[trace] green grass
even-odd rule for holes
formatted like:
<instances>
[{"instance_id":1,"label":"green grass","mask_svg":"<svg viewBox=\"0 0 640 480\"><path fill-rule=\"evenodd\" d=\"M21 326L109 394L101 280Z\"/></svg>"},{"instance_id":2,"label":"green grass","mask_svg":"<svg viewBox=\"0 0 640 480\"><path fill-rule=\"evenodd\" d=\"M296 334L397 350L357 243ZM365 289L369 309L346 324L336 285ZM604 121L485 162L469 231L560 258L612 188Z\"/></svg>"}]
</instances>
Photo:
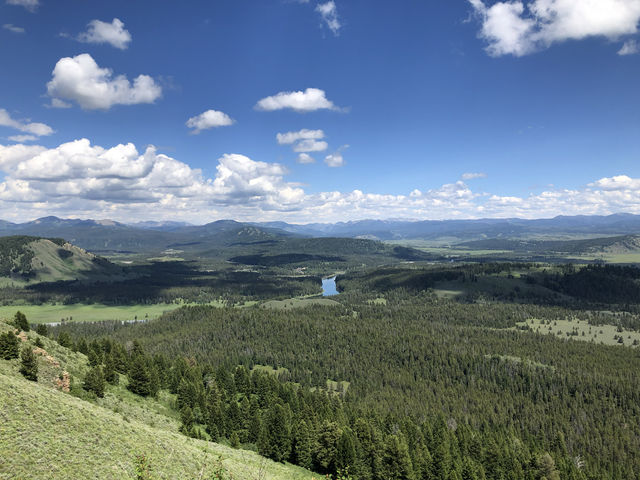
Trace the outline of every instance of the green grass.
<instances>
[{"instance_id":1,"label":"green grass","mask_svg":"<svg viewBox=\"0 0 640 480\"><path fill-rule=\"evenodd\" d=\"M604 325L596 326L590 325L585 321L564 319L552 321L548 324L543 323L543 321L538 319L530 319L525 322L521 322L516 325L521 326L528 325L532 331L540 333L554 335L560 338L566 338L575 340L592 342L600 344L611 345L622 345L636 347L632 344L636 339L640 344L640 332L628 331L618 332L616 326L610 325ZM623 343L618 343L616 336L623 338ZM579 335L566 335L575 331Z\"/></svg>"},{"instance_id":2,"label":"green grass","mask_svg":"<svg viewBox=\"0 0 640 480\"><path fill-rule=\"evenodd\" d=\"M527 359L523 359L520 357L508 355L502 355L496 354L498 355L485 355L486 358L496 357L503 361L518 364L524 364L528 366L540 368L545 368L555 370L555 367L544 364L539 362L535 362Z\"/></svg>"},{"instance_id":3,"label":"green grass","mask_svg":"<svg viewBox=\"0 0 640 480\"><path fill-rule=\"evenodd\" d=\"M620 263L626 264L627 263L640 263L640 252L634 252L630 253L618 253L620 254L612 253L605 253L594 255L567 256L568 259L575 259L585 261L593 261L598 260L613 264Z\"/></svg>"},{"instance_id":4,"label":"green grass","mask_svg":"<svg viewBox=\"0 0 640 480\"><path fill-rule=\"evenodd\" d=\"M263 303L262 308L279 309L292 309L305 307L313 305L328 306L341 306L339 302L326 298L293 298L285 300L271 300Z\"/></svg>"},{"instance_id":5,"label":"green grass","mask_svg":"<svg viewBox=\"0 0 640 480\"><path fill-rule=\"evenodd\" d=\"M0 307L0 320L12 318L18 309L24 313L30 323L45 323L60 322L63 318L68 321L81 322L111 320L129 320L150 318L156 318L166 312L179 308L180 304L164 304L121 306L109 306L98 304L87 305L83 304L62 305L43 304L45 305L32 305L4 306Z\"/></svg>"},{"instance_id":6,"label":"green grass","mask_svg":"<svg viewBox=\"0 0 640 480\"><path fill-rule=\"evenodd\" d=\"M258 371L272 375L279 376L282 374L290 373L288 369L284 367L275 368L271 366L261 365L257 364L250 370L253 372Z\"/></svg>"},{"instance_id":7,"label":"green grass","mask_svg":"<svg viewBox=\"0 0 640 480\"><path fill-rule=\"evenodd\" d=\"M39 371L37 383L25 380L18 372L19 360L0 361L0 479L41 479L62 480L82 478L123 480L134 479L134 455L143 454L150 458L153 479L211 479L213 465L219 457L234 480L310 480L315 477L311 472L288 464L275 463L249 451L232 449L223 445L189 438L177 432L178 422L168 405L174 400L171 394L162 391L158 399L143 399L128 392L124 386L108 386L105 398L92 401L83 400L53 388L54 380L62 370L68 371L78 384L87 368L86 356L71 351L46 338L41 338L45 349L57 364L38 355ZM30 331L27 342L32 343L38 335ZM0 323L0 332L10 328L5 324Z\"/></svg>"},{"instance_id":8,"label":"green grass","mask_svg":"<svg viewBox=\"0 0 640 480\"><path fill-rule=\"evenodd\" d=\"M415 239L417 240L406 240L388 241L384 243L414 248L418 250L436 255L441 255L447 257L465 257L482 256L513 253L510 251L504 250L471 249L466 247L448 244L447 240L432 240L434 241ZM459 239L453 239L455 243Z\"/></svg>"},{"instance_id":9,"label":"green grass","mask_svg":"<svg viewBox=\"0 0 640 480\"><path fill-rule=\"evenodd\" d=\"M386 305L387 303L387 302L386 298L382 297L378 297L374 299L368 301L369 304L378 305Z\"/></svg>"},{"instance_id":10,"label":"green grass","mask_svg":"<svg viewBox=\"0 0 640 480\"><path fill-rule=\"evenodd\" d=\"M127 321L159 318L162 314L176 309L184 305L190 305L185 303L173 303L169 304L147 304L116 306L97 304L75 304L67 305L57 304L0 306L0 321L11 319L18 310L25 314L29 322L33 324L44 323L51 323L64 321L75 322L93 322L111 320ZM221 299L207 303L206 305L222 308L226 305ZM239 308L254 306L257 301L247 301L236 306Z\"/></svg>"}]
</instances>

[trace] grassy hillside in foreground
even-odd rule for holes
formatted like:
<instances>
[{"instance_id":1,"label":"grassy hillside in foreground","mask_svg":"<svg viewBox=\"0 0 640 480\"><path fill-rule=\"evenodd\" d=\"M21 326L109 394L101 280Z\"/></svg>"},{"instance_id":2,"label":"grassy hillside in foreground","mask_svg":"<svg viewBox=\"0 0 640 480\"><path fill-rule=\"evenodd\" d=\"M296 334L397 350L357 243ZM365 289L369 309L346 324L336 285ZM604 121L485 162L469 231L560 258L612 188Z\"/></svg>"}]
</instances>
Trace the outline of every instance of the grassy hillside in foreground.
<instances>
[{"instance_id":1,"label":"grassy hillside in foreground","mask_svg":"<svg viewBox=\"0 0 640 480\"><path fill-rule=\"evenodd\" d=\"M0 479L135 479L135 455L143 454L150 458L153 479L211 479L218 458L222 458L222 464L234 479L289 480L310 480L314 474L300 468L272 462L252 452L232 449L215 443L191 439L170 429L171 419L166 418L163 425L160 420L162 405L146 406L159 412L143 414L139 407L131 404L128 395L119 395L119 390L108 392L104 400L106 407L74 397L51 387L52 366L45 356L37 356L40 367L38 383L28 381L19 375L19 360L0 361ZM52 341L43 338L45 350L79 381L77 375L86 368L86 357L55 345ZM28 342L35 340L36 334L30 332ZM109 404L114 409L117 403L120 413L109 410ZM0 323L0 330L5 331L7 326Z\"/></svg>"}]
</instances>

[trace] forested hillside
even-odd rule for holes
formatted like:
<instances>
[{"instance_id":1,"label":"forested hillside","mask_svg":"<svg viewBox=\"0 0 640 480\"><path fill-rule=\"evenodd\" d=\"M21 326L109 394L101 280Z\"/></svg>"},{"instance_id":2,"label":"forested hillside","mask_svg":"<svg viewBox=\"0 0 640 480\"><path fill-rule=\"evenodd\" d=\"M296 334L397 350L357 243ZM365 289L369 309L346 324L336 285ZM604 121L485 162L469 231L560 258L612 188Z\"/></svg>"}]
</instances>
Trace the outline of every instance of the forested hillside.
<instances>
[{"instance_id":1,"label":"forested hillside","mask_svg":"<svg viewBox=\"0 0 640 480\"><path fill-rule=\"evenodd\" d=\"M315 477L309 470L274 462L253 452L188 437L180 432L180 415L174 409L176 395L164 389L143 397L131 391L129 370L122 374L115 370L107 343L69 349L63 337L59 343L46 337L46 329L15 334L13 326L0 323L0 479L10 479L75 480L79 478L94 478L120 480L158 480L162 479L211 480L311 480ZM130 356L125 353L125 365Z\"/></svg>"},{"instance_id":2,"label":"forested hillside","mask_svg":"<svg viewBox=\"0 0 640 480\"><path fill-rule=\"evenodd\" d=\"M637 423L640 401L637 388L640 359L636 350L557 338L515 328L518 322L531 318L553 320L576 317L591 318L589 313L558 308L513 304L463 304L401 289L387 292L383 301L355 292L343 298L341 307L314 307L293 312L252 309L183 308L147 325L124 326L113 324L66 326L74 338L112 338L124 343L136 339L151 353L193 357L200 363L233 369L242 364L248 371L260 364L286 369L280 378L297 382L304 386L326 388L328 380L342 382L347 416L338 426L353 431L356 456L362 454L363 434L358 418L363 415L382 439L397 435L400 449L407 445L412 473L407 476L380 477L361 468L354 478L484 478L542 479L540 463L547 452L558 471L558 478L614 479L635 478L639 470L640 431ZM478 477L464 473L470 461ZM423 472L423 460L437 471Z\"/></svg>"}]
</instances>

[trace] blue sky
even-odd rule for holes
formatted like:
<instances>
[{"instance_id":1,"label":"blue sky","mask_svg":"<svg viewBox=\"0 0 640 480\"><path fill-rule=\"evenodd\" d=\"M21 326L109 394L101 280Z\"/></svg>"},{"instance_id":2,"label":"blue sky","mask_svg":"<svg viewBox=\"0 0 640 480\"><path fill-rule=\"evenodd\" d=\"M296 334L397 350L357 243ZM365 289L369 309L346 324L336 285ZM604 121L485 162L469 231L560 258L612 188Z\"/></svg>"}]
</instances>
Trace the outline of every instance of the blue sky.
<instances>
[{"instance_id":1,"label":"blue sky","mask_svg":"<svg viewBox=\"0 0 640 480\"><path fill-rule=\"evenodd\" d=\"M187 3L132 1L3 0L0 17L0 218L22 221L49 214L122 220L179 219L199 223L225 218L303 222L387 218L435 219L493 217L547 217L560 214L640 213L640 97L638 93L640 0L539 0L500 2L473 0L383 2L374 0L206 0Z\"/></svg>"}]
</instances>

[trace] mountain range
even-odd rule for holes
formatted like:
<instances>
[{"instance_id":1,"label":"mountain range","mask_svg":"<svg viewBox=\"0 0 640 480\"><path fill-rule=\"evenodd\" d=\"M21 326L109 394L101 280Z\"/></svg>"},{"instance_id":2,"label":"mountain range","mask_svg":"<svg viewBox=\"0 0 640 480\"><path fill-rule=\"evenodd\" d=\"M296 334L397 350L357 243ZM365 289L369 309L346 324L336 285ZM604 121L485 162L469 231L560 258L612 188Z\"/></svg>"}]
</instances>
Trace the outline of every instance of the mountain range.
<instances>
[{"instance_id":1,"label":"mountain range","mask_svg":"<svg viewBox=\"0 0 640 480\"><path fill-rule=\"evenodd\" d=\"M205 247L272 241L286 238L323 237L361 238L387 241L392 240L445 240L453 243L491 238L516 239L538 237L559 239L640 234L640 215L626 214L615 214L607 216L560 216L549 219L528 220L524 219L435 220L417 221L395 220L366 220L331 223L292 224L284 222L239 222L232 220L220 220L202 225L192 225L187 223L170 221L162 222L151 221L127 224L110 220L66 219L50 216L23 223L16 223L0 220L0 236L19 235L30 235L63 238L72 243L88 250L102 252L157 250L200 244Z\"/></svg>"}]
</instances>

